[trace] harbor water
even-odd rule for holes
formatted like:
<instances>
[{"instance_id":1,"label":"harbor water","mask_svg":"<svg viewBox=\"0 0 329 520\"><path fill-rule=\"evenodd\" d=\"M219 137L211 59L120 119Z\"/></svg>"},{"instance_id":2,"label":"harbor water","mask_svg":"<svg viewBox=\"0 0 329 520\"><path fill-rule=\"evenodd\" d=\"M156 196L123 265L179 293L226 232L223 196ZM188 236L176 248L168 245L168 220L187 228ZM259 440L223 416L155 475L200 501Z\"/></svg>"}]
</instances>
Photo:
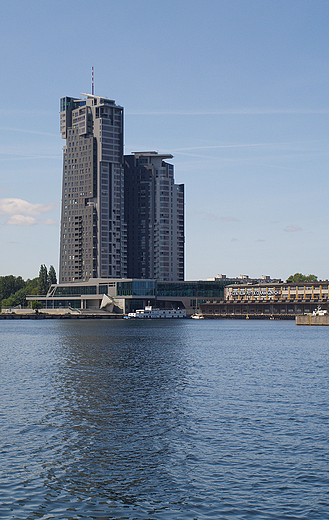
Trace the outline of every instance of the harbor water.
<instances>
[{"instance_id":1,"label":"harbor water","mask_svg":"<svg viewBox=\"0 0 329 520\"><path fill-rule=\"evenodd\" d=\"M103 519L192 520L215 519L329 519L329 339L327 327L297 327L293 321L220 320L39 320L0 321L1 399L1 451L0 518L5 519Z\"/></svg>"}]
</instances>

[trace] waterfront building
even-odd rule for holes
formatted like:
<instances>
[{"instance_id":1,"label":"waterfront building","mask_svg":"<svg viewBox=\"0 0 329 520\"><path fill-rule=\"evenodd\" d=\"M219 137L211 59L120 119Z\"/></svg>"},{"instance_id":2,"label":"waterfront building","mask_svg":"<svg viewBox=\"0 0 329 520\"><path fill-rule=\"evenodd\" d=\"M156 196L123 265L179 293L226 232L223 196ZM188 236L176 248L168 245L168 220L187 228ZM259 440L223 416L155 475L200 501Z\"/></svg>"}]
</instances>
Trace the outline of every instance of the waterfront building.
<instances>
[{"instance_id":1,"label":"waterfront building","mask_svg":"<svg viewBox=\"0 0 329 520\"><path fill-rule=\"evenodd\" d=\"M169 282L152 279L114 279L99 278L90 279L86 282L66 283L52 285L47 296L27 296L28 301L36 300L41 302L45 311L52 312L66 312L69 308L74 309L83 314L104 315L111 313L120 316L149 305L159 308L176 309L185 309L188 316L198 310L207 317L218 318L253 318L293 318L297 315L311 313L320 306L324 310L329 310L329 281L295 283L279 282L255 282L243 283L237 279L226 279Z\"/></svg>"},{"instance_id":2,"label":"waterfront building","mask_svg":"<svg viewBox=\"0 0 329 520\"><path fill-rule=\"evenodd\" d=\"M124 159L125 185L125 218L127 229L127 271L128 277L137 278L154 278L160 281L184 281L184 185L174 183L174 166L164 160L173 158L172 154L160 154L153 152L136 152L131 155L125 155Z\"/></svg>"},{"instance_id":3,"label":"waterfront building","mask_svg":"<svg viewBox=\"0 0 329 520\"><path fill-rule=\"evenodd\" d=\"M47 296L27 296L28 301L36 300L42 302L43 308L49 311L64 311L70 308L86 314L114 313L123 315L149 305L159 308L176 309L185 309L188 315L193 313L201 304L209 301L216 302L222 301L224 297L224 286L230 281L180 281L172 282L158 281L154 279L113 279L97 278L82 282L58 284L52 285Z\"/></svg>"},{"instance_id":4,"label":"waterfront building","mask_svg":"<svg viewBox=\"0 0 329 520\"><path fill-rule=\"evenodd\" d=\"M292 317L306 313L311 313L319 307L325 310L329 310L329 281L303 282L278 282L271 280L272 281L253 282L230 285L226 285L224 293L224 299L220 302L203 302L201 306L202 311L205 315L215 317L251 317L255 316L260 317L275 317L277 318Z\"/></svg>"},{"instance_id":5,"label":"waterfront building","mask_svg":"<svg viewBox=\"0 0 329 520\"><path fill-rule=\"evenodd\" d=\"M124 185L123 158L123 107L116 105L115 101L94 95L82 94L87 99L77 99L63 96L60 101L60 129L62 137L66 142L63 148L63 170L60 247L59 283L85 281L90 278L107 277L123 277L127 276L126 232L124 220L124 199L123 195Z\"/></svg>"},{"instance_id":6,"label":"waterfront building","mask_svg":"<svg viewBox=\"0 0 329 520\"><path fill-rule=\"evenodd\" d=\"M243 301L247 302L264 301L301 302L299 301L309 302L328 301L328 282L316 281L318 282L303 282L293 283L289 282L258 284L241 284L237 286L232 285L228 285L225 290L225 300L235 302Z\"/></svg>"}]
</instances>

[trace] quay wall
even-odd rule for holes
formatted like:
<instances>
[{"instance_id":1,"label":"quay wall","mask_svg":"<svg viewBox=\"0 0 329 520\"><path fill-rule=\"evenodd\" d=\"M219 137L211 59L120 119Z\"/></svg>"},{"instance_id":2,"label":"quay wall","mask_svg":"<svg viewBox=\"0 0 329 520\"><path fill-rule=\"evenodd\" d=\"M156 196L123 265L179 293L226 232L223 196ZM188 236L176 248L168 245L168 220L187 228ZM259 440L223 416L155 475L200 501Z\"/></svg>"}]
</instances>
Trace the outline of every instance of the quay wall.
<instances>
[{"instance_id":1,"label":"quay wall","mask_svg":"<svg viewBox=\"0 0 329 520\"><path fill-rule=\"evenodd\" d=\"M296 325L311 325L324 326L328 326L329 324L329 315L320 316L310 315L299 315L301 316L296 316Z\"/></svg>"},{"instance_id":2,"label":"quay wall","mask_svg":"<svg viewBox=\"0 0 329 520\"><path fill-rule=\"evenodd\" d=\"M0 320L28 320L61 319L71 319L75 320L88 319L123 319L123 314L97 313L87 313L83 314L65 313L67 314L59 313L47 313L43 312L35 313L22 313L24 312L17 313L11 312L13 313L0 313Z\"/></svg>"},{"instance_id":3,"label":"quay wall","mask_svg":"<svg viewBox=\"0 0 329 520\"><path fill-rule=\"evenodd\" d=\"M236 319L293 319L297 316L303 317L303 315L310 314L317 309L320 304L321 309L329 311L329 306L328 301L304 301L300 300L280 301L260 301L256 302L246 301L234 301L224 300L220 302L207 303L200 305L200 310L206 318L221 319L228 319L226 318Z\"/></svg>"}]
</instances>

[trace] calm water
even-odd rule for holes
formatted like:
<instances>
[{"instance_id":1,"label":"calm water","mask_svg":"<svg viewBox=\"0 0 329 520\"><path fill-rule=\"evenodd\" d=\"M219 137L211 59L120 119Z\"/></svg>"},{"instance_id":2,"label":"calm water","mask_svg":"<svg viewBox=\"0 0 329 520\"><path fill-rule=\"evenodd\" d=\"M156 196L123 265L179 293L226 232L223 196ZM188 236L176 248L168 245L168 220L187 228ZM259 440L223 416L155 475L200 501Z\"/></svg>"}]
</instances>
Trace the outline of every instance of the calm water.
<instances>
[{"instance_id":1,"label":"calm water","mask_svg":"<svg viewBox=\"0 0 329 520\"><path fill-rule=\"evenodd\" d=\"M177 322L93 321L84 322L55 320L51 321L0 321L1 399L1 452L0 517L4 519L130 519L167 520L220 519L329 519L329 514L329 327L296 327L294 322L260 321L201 321L187 320Z\"/></svg>"}]
</instances>

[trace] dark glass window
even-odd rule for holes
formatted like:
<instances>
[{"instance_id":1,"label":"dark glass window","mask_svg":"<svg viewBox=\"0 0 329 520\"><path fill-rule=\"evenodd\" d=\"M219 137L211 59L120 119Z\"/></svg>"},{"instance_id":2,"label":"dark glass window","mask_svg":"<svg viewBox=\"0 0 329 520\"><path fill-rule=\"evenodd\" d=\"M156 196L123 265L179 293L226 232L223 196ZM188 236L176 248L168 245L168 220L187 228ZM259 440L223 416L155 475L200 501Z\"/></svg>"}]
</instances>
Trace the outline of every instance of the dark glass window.
<instances>
[{"instance_id":1,"label":"dark glass window","mask_svg":"<svg viewBox=\"0 0 329 520\"><path fill-rule=\"evenodd\" d=\"M66 286L58 286L54 294L55 297L70 296L78 296L92 294L96 294L96 286L77 286L70 284L72 285Z\"/></svg>"},{"instance_id":2,"label":"dark glass window","mask_svg":"<svg viewBox=\"0 0 329 520\"><path fill-rule=\"evenodd\" d=\"M134 280L127 282L117 282L117 295L120 296L155 296L155 281L139 280Z\"/></svg>"}]
</instances>

